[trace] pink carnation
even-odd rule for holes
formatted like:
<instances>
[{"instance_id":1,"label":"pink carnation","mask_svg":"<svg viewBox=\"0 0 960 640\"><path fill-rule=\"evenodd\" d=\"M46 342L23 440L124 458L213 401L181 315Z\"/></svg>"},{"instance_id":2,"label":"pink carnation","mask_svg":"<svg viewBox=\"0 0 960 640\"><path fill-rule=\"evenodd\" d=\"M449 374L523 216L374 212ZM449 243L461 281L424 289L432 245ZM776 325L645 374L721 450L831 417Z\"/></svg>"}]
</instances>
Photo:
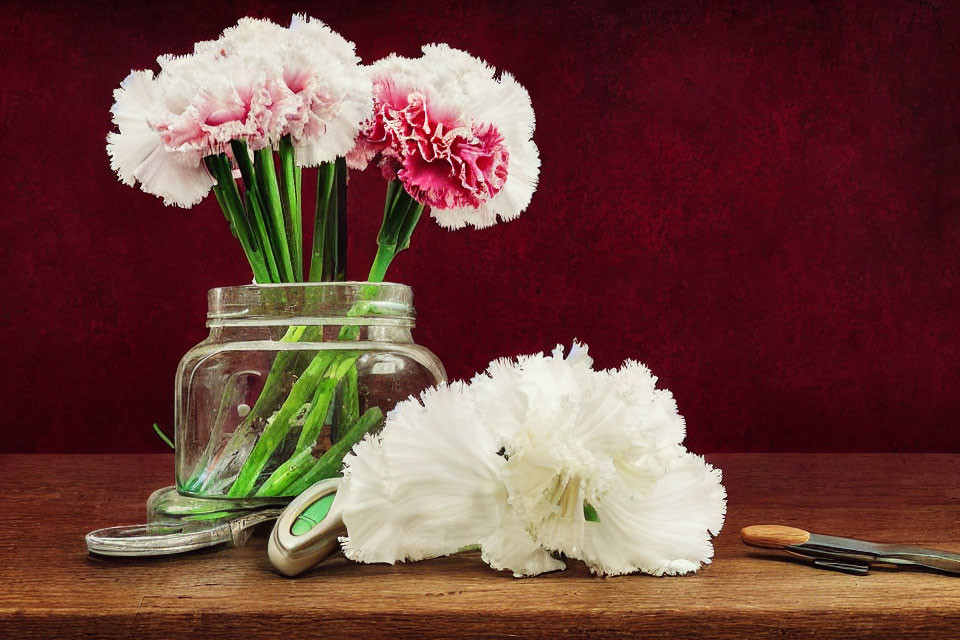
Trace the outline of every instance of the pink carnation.
<instances>
[{"instance_id":1,"label":"pink carnation","mask_svg":"<svg viewBox=\"0 0 960 640\"><path fill-rule=\"evenodd\" d=\"M536 121L528 93L507 71L499 71L482 60L444 44L425 45L420 58L407 58L392 54L367 67L373 86L373 113L362 126L360 136L346 157L349 168L361 170L376 161L387 180L399 179L407 193L422 204L429 205L430 213L443 228L456 229L469 225L479 229L516 218L527 208L538 183L540 156L532 137Z\"/></svg>"},{"instance_id":2,"label":"pink carnation","mask_svg":"<svg viewBox=\"0 0 960 640\"><path fill-rule=\"evenodd\" d=\"M362 167L379 156L379 164L385 178L400 180L409 194L417 201L435 208L479 207L498 193L506 181L509 156L500 133L491 123L463 123L452 110L439 108L424 93L417 91L406 92L399 90L388 81L381 80L375 87L374 114L348 158L352 165Z\"/></svg>"}]
</instances>

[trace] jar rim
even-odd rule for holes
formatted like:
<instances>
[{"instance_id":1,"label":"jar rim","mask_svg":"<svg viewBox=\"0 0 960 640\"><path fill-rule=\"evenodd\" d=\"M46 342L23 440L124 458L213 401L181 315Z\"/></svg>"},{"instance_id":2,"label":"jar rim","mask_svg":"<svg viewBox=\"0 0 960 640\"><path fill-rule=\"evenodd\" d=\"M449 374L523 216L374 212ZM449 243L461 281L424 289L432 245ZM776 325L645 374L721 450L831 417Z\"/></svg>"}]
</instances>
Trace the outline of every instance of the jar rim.
<instances>
[{"instance_id":1,"label":"jar rim","mask_svg":"<svg viewBox=\"0 0 960 640\"><path fill-rule=\"evenodd\" d=\"M408 285L386 282L343 281L335 282L278 283L240 285L214 288L208 291L207 327L233 326L353 325L378 326L414 326L413 291Z\"/></svg>"},{"instance_id":2,"label":"jar rim","mask_svg":"<svg viewBox=\"0 0 960 640\"><path fill-rule=\"evenodd\" d=\"M253 283L238 285L231 285L220 287L215 287L209 290L211 291L223 289L274 289L289 288L293 289L308 288L333 288L354 287L360 285L370 286L380 288L393 288L393 287L410 289L409 285L387 281L379 282L347 280L348 281L295 282L289 283L285 282L279 283Z\"/></svg>"}]
</instances>

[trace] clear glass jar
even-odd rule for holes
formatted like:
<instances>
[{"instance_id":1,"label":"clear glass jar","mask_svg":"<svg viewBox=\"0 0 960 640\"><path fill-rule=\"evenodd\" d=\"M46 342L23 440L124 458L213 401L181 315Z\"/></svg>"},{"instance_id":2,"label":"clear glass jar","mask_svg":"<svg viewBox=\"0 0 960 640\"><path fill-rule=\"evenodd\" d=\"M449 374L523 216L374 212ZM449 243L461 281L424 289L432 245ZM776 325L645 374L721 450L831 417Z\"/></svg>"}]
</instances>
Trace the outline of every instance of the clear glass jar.
<instances>
[{"instance_id":1,"label":"clear glass jar","mask_svg":"<svg viewBox=\"0 0 960 640\"><path fill-rule=\"evenodd\" d=\"M411 288L400 284L348 282L242 286L211 289L208 295L208 338L187 352L181 362L176 377L176 483L180 495L235 499L238 504L294 496L315 481L339 474L341 459L365 433L381 427L383 416L400 401L447 379L442 363L428 350L414 343L411 334L415 319Z\"/></svg>"}]
</instances>

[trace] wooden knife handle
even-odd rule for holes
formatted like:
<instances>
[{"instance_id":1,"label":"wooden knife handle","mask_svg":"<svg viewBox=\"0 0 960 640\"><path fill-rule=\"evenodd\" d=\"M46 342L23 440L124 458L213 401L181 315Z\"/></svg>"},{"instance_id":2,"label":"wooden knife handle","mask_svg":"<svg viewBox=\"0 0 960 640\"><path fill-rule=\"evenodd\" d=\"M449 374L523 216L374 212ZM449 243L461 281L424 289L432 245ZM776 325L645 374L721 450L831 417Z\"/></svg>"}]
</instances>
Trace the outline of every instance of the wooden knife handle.
<instances>
[{"instance_id":1,"label":"wooden knife handle","mask_svg":"<svg viewBox=\"0 0 960 640\"><path fill-rule=\"evenodd\" d=\"M789 546L803 544L810 539L810 533L801 529L777 525L754 525L745 527L741 531L741 540L749 546L780 549Z\"/></svg>"}]
</instances>

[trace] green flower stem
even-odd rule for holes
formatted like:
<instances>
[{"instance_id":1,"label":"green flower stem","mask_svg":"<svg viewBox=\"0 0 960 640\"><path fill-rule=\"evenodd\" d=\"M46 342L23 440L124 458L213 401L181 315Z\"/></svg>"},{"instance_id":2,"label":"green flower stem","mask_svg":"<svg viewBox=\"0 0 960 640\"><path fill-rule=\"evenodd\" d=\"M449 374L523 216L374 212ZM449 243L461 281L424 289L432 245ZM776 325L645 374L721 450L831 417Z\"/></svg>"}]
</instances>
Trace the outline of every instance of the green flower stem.
<instances>
[{"instance_id":1,"label":"green flower stem","mask_svg":"<svg viewBox=\"0 0 960 640\"><path fill-rule=\"evenodd\" d=\"M301 187L302 173L302 168L296 164L294 173L296 182L297 210L302 213L302 191Z\"/></svg>"},{"instance_id":2,"label":"green flower stem","mask_svg":"<svg viewBox=\"0 0 960 640\"><path fill-rule=\"evenodd\" d=\"M288 239L290 231L289 226L292 222L285 214L273 156L273 151L269 146L254 153L256 178L258 182L258 188L264 208L269 215L270 223L271 243L279 252L276 258L279 270L284 282L292 282L296 281Z\"/></svg>"},{"instance_id":3,"label":"green flower stem","mask_svg":"<svg viewBox=\"0 0 960 640\"><path fill-rule=\"evenodd\" d=\"M324 424L339 383L341 379L350 380L349 372L353 372L352 378L356 382L356 369L353 364L357 361L355 356L330 365L319 384L311 402L310 410L303 424L294 454L274 471L257 491L256 496L279 496L287 486L302 475L315 461L311 455ZM332 420L332 424L342 423L353 424L359 416L357 412L350 412ZM357 387L354 383L354 395ZM353 404L357 404L356 396Z\"/></svg>"},{"instance_id":4,"label":"green flower stem","mask_svg":"<svg viewBox=\"0 0 960 640\"><path fill-rule=\"evenodd\" d=\"M282 495L289 485L298 479L315 465L317 460L312 455L312 449L307 448L294 455L281 465L274 472L255 493L255 497L266 497Z\"/></svg>"},{"instance_id":5,"label":"green flower stem","mask_svg":"<svg viewBox=\"0 0 960 640\"><path fill-rule=\"evenodd\" d=\"M319 168L314 228L313 245L311 257L310 281L342 281L346 276L346 184L347 170L344 158L339 158L333 163L325 163Z\"/></svg>"},{"instance_id":6,"label":"green flower stem","mask_svg":"<svg viewBox=\"0 0 960 640\"><path fill-rule=\"evenodd\" d=\"M364 429L358 438L352 442L357 427L369 415L369 411L343 434L330 433L337 450L342 443L347 446L332 472L323 457L291 486L283 488L295 465L290 461L311 449L329 411L330 396L343 378L337 410L340 414L335 426L345 428L360 411L354 358L345 358L339 354L319 353L310 363L258 440L230 489L228 496L240 497L249 495L270 458L289 432L291 419L300 409L311 392L314 402L307 414L293 456L272 474L257 495L267 495L271 492L286 490L288 495L294 495L316 481L337 474L342 457L369 428ZM342 186L346 176L345 166L338 163L321 167L318 183L317 213L310 273L310 280L328 280L337 275L337 261L344 255L339 244L342 236L340 225ZM409 247L413 232L425 208L413 199L396 180L388 184L383 221L378 238L378 252L370 273L370 281L382 282L391 263L397 254ZM278 356L251 415L258 412L258 406L275 407L282 392L280 382L288 364ZM358 326L346 325L340 329L339 340L355 340L359 334ZM361 315L368 302L361 299L348 315ZM292 208L293 199L285 185L287 207ZM289 173L282 167L284 184L290 184ZM248 431L241 426L235 434ZM372 291L363 293L365 297L372 296ZM300 175L294 172L294 184ZM226 453L234 450L227 444Z\"/></svg>"},{"instance_id":7,"label":"green flower stem","mask_svg":"<svg viewBox=\"0 0 960 640\"><path fill-rule=\"evenodd\" d=\"M368 281L373 282L383 282L386 272L397 253L395 245L378 244L378 249L376 254L368 276Z\"/></svg>"},{"instance_id":8,"label":"green flower stem","mask_svg":"<svg viewBox=\"0 0 960 640\"><path fill-rule=\"evenodd\" d=\"M294 163L294 173L295 187L296 205L295 209L296 215L296 221L298 238L297 243L297 253L300 257L300 266L299 271L300 277L300 281L304 281L303 237L302 228L302 190L301 186L302 178L302 168Z\"/></svg>"},{"instance_id":9,"label":"green flower stem","mask_svg":"<svg viewBox=\"0 0 960 640\"><path fill-rule=\"evenodd\" d=\"M330 406L340 381L354 365L357 356L352 356L339 361L335 359L328 366L313 395L310 408L305 419L294 453L287 462L295 459L302 461L304 452L309 453L314 447L329 413ZM257 492L257 496L279 495L275 491L280 491L296 478L290 476L292 469L285 462L269 477ZM266 456L267 460L274 454L272 450ZM357 419L354 414L351 418L351 423Z\"/></svg>"},{"instance_id":10,"label":"green flower stem","mask_svg":"<svg viewBox=\"0 0 960 640\"><path fill-rule=\"evenodd\" d=\"M281 443L291 428L291 420L311 395L330 363L329 354L322 353L317 355L293 386L280 408L264 430L244 464L237 478L228 492L228 497L244 497L250 494L270 456Z\"/></svg>"},{"instance_id":11,"label":"green flower stem","mask_svg":"<svg viewBox=\"0 0 960 640\"><path fill-rule=\"evenodd\" d=\"M331 424L331 442L335 443L339 440L346 427L356 421L360 415L358 380L358 371L352 363L344 374L344 383L340 388L339 419Z\"/></svg>"},{"instance_id":12,"label":"green flower stem","mask_svg":"<svg viewBox=\"0 0 960 640\"><path fill-rule=\"evenodd\" d=\"M280 402L285 389L283 379L287 376L300 376L303 369L307 367L311 359L325 357L335 361L343 356L328 351L313 355L307 352L290 350L281 350L276 356L256 402L251 411L234 431L227 443L221 447L216 457L208 464L195 470L186 486L195 487L198 478L202 478L202 486L193 490L198 494L209 490L214 482L221 481L223 470L231 460L231 455L242 449L244 444L253 434L253 430L258 421L265 420L273 413ZM322 337L323 326L293 326L288 329L280 342L309 342L316 341ZM340 331L337 340L344 341L356 340L360 329L354 325L344 325ZM367 312L369 304L365 301L357 301L348 313L350 315L361 315Z\"/></svg>"},{"instance_id":13,"label":"green flower stem","mask_svg":"<svg viewBox=\"0 0 960 640\"><path fill-rule=\"evenodd\" d=\"M383 219L377 240L378 244L396 243L398 236L398 226L401 216L396 215L401 207L405 209L409 204L404 201L401 205L401 197L405 190L400 181L396 179L388 182L385 199Z\"/></svg>"},{"instance_id":14,"label":"green flower stem","mask_svg":"<svg viewBox=\"0 0 960 640\"><path fill-rule=\"evenodd\" d=\"M339 475L345 455L372 429L381 423L383 419L383 412L377 407L371 407L347 430L343 437L331 446L319 459L311 469L286 489L287 495L297 495L318 481Z\"/></svg>"},{"instance_id":15,"label":"green flower stem","mask_svg":"<svg viewBox=\"0 0 960 640\"><path fill-rule=\"evenodd\" d=\"M210 479L205 476L205 472L212 468L211 458L223 451L217 449L224 432L225 424L240 400L241 390L240 392L239 378L255 372L240 370L230 375L222 388L221 397L212 428L209 434L206 448L195 466L191 475L183 486L189 493L202 493L204 484Z\"/></svg>"},{"instance_id":16,"label":"green flower stem","mask_svg":"<svg viewBox=\"0 0 960 640\"><path fill-rule=\"evenodd\" d=\"M168 436L166 436L160 428L157 423L153 423L153 429L157 434L171 449L175 449L175 446Z\"/></svg>"},{"instance_id":17,"label":"green flower stem","mask_svg":"<svg viewBox=\"0 0 960 640\"><path fill-rule=\"evenodd\" d=\"M336 239L337 255L334 266L334 279L338 281L346 281L347 265L347 253L348 249L347 236L348 227L347 222L347 184L348 172L345 157L338 157L335 162L336 173L338 206L337 208L338 218Z\"/></svg>"},{"instance_id":18,"label":"green flower stem","mask_svg":"<svg viewBox=\"0 0 960 640\"><path fill-rule=\"evenodd\" d=\"M283 281L283 276L280 272L277 264L275 255L269 237L269 230L267 227L262 207L257 195L249 190L245 192L245 201L247 210L251 212L257 229L260 242L263 247L263 252L265 260L270 276L270 283L279 283Z\"/></svg>"},{"instance_id":19,"label":"green flower stem","mask_svg":"<svg viewBox=\"0 0 960 640\"><path fill-rule=\"evenodd\" d=\"M331 374L336 367L332 364L318 386L311 402L311 407L306 417L295 448L296 453L314 446L329 414L330 407L336 391L338 379Z\"/></svg>"},{"instance_id":20,"label":"green flower stem","mask_svg":"<svg viewBox=\"0 0 960 640\"><path fill-rule=\"evenodd\" d=\"M346 377L346 387L339 407L343 412L331 425L331 442L337 442L351 419L359 415L359 394L355 355L345 355L332 351L315 354L311 367L320 359L324 359L329 363L314 393L312 406L305 419L295 450L314 446L329 411L329 405L340 381ZM302 400L290 400L295 396L292 388L271 426L276 422L286 407L293 416L302 404ZM339 330L338 341L350 341L358 339L359 327L352 325L345 325ZM266 449L266 445L262 445L266 430L244 464L241 476L250 465L261 464L253 461L258 448ZM257 454L267 461L283 440L279 438L269 449ZM228 443L225 451L231 451L242 442L243 436L239 427L234 436L239 438L235 446ZM366 305L358 301L350 311L357 310L356 315L362 312ZM235 482L228 495L234 496L234 491L242 491ZM270 387L269 377L261 394L261 399ZM275 406L277 392L265 406ZM307 376L306 371L297 383L301 383ZM290 402L301 402L293 407ZM244 495L237 492L236 496Z\"/></svg>"},{"instance_id":21,"label":"green flower stem","mask_svg":"<svg viewBox=\"0 0 960 640\"><path fill-rule=\"evenodd\" d=\"M228 205L220 189L218 189L218 185L214 185L212 189L219 205L229 225L231 232L234 237L239 239L237 230L228 210Z\"/></svg>"},{"instance_id":22,"label":"green flower stem","mask_svg":"<svg viewBox=\"0 0 960 640\"><path fill-rule=\"evenodd\" d=\"M240 170L245 189L247 210L251 215L253 225L261 247L272 282L277 283L282 282L282 275L279 271L270 237L261 197L257 183L255 170L249 156L247 145L243 141L233 140L230 144L236 162Z\"/></svg>"},{"instance_id":23,"label":"green flower stem","mask_svg":"<svg viewBox=\"0 0 960 640\"><path fill-rule=\"evenodd\" d=\"M329 413L329 408L337 390L337 386L350 370L355 371L356 356L352 355L339 361L334 360L327 369L314 397L314 402L306 419L296 447L297 452L303 448L314 446ZM356 419L356 415L347 416L351 423ZM339 420L343 421L344 417L340 416Z\"/></svg>"},{"instance_id":24,"label":"green flower stem","mask_svg":"<svg viewBox=\"0 0 960 640\"><path fill-rule=\"evenodd\" d=\"M280 177L281 190L280 194L290 255L296 282L303 282L302 214L300 189L301 169L296 165L295 152L291 138L287 135L280 139L278 152L281 166Z\"/></svg>"},{"instance_id":25,"label":"green flower stem","mask_svg":"<svg viewBox=\"0 0 960 640\"><path fill-rule=\"evenodd\" d=\"M424 205L414 201L407 209L399 230L396 252L398 253L409 248L412 235L415 228L421 217L425 207Z\"/></svg>"},{"instance_id":26,"label":"green flower stem","mask_svg":"<svg viewBox=\"0 0 960 640\"><path fill-rule=\"evenodd\" d=\"M397 254L409 247L413 232L423 213L424 205L416 201L408 194L398 180L389 182L385 202L384 218L377 238L378 249L367 279L372 282L382 282L390 265Z\"/></svg>"},{"instance_id":27,"label":"green flower stem","mask_svg":"<svg viewBox=\"0 0 960 640\"><path fill-rule=\"evenodd\" d=\"M316 205L315 210L313 240L309 276L310 281L314 282L329 281L328 263L330 258L326 249L327 227L330 218L337 215L332 209L338 207L338 200L335 193L336 183L335 163L322 163L318 170Z\"/></svg>"},{"instance_id":28,"label":"green flower stem","mask_svg":"<svg viewBox=\"0 0 960 640\"><path fill-rule=\"evenodd\" d=\"M272 281L264 259L262 251L250 227L237 186L232 174L232 169L228 157L224 154L206 157L205 162L210 172L217 182L213 188L218 200L226 216L230 220L231 228L239 240L253 272L255 279L258 283L268 283Z\"/></svg>"},{"instance_id":29,"label":"green flower stem","mask_svg":"<svg viewBox=\"0 0 960 640\"><path fill-rule=\"evenodd\" d=\"M291 371L290 365L300 356L301 352L293 350L283 350L278 352L274 359L273 365L268 373L261 392L249 414L241 425L251 423L258 418L267 418L273 411L282 391L282 380L288 373L299 374L299 371ZM304 326L291 326L279 342L301 342L305 339L308 327ZM235 432L240 431L239 427Z\"/></svg>"}]
</instances>

